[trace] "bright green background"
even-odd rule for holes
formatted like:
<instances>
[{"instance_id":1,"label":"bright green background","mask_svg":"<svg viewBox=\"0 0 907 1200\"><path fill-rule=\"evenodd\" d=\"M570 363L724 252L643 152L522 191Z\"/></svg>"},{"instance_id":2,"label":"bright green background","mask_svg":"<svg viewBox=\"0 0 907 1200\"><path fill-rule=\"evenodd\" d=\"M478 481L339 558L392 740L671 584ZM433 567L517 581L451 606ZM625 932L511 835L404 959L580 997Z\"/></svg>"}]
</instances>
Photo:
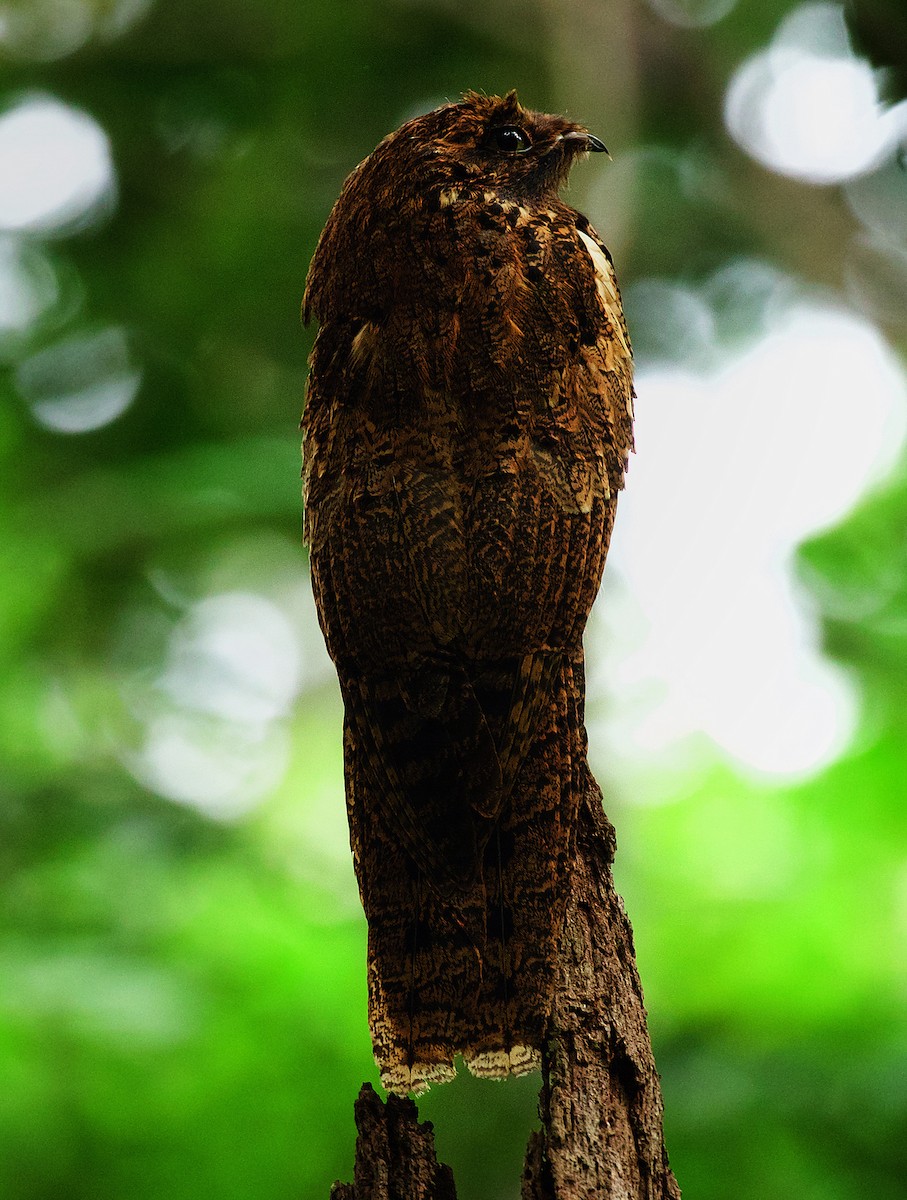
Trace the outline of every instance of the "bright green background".
<instances>
[{"instance_id":1,"label":"bright green background","mask_svg":"<svg viewBox=\"0 0 907 1200\"><path fill-rule=\"evenodd\" d=\"M723 131L720 99L731 71L771 36L787 0L744 0L712 28L679 30L639 3L359 3L349 0L161 0L130 33L51 63L7 60L0 82L0 104L38 88L88 110L111 136L120 200L109 220L44 248L70 298L47 314L0 368L0 866L0 1196L13 1200L161 1200L326 1197L332 1179L352 1173L352 1103L362 1079L374 1077L365 1020L364 929L344 840L339 705L333 681L316 671L281 727L291 733L288 772L248 814L219 820L142 788L126 767L142 736L129 696L158 675L184 604L214 591L292 588L307 569L299 538L298 425L310 337L298 328L298 305L316 236L348 170L401 120L469 87L498 91L517 85L526 104L580 116L607 140L617 162L636 143L703 158L741 203L731 215L673 193L669 178L640 198L617 259L623 286L650 274L696 282L741 252L836 290L843 284L819 237L800 242L791 228L854 225L836 192L776 179L748 160ZM907 474L900 472L842 525L801 550L804 577L824 607L826 651L853 671L865 714L854 747L822 775L795 787L753 782L717 765L692 792L663 807L608 806L619 835L618 881L633 921L665 1097L668 1147L684 1194L697 1200L894 1200L907 1180L907 742ZM14 388L15 360L61 336L111 323L127 326L145 373L137 403L109 428L70 437L39 428ZM463 1200L514 1197L537 1082L491 1085L462 1079L426 1098L443 1156L455 1163ZM784 828L785 885L747 900L721 892L704 863L772 863L777 829ZM907 25L898 2L857 5L866 43L896 59ZM602 163L595 159L576 183L576 203ZM904 352L903 323L885 331Z\"/></svg>"}]
</instances>

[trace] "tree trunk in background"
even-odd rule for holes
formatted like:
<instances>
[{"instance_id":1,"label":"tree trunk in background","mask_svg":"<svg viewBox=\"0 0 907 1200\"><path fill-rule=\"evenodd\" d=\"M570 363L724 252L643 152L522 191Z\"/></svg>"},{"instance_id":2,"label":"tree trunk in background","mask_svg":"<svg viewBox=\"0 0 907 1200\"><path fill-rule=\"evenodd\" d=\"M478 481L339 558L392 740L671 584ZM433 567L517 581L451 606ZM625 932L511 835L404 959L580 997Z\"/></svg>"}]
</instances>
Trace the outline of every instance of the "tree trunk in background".
<instances>
[{"instance_id":1,"label":"tree trunk in background","mask_svg":"<svg viewBox=\"0 0 907 1200\"><path fill-rule=\"evenodd\" d=\"M669 1166L663 1138L661 1091L650 1044L630 925L611 876L615 832L602 811L600 791L590 777L579 821L574 872L563 937L559 979L549 1043L545 1053L539 1107L542 1129L531 1134L523 1173L522 1200L679 1200L680 1192ZM357 1146L354 1184L335 1184L330 1200L456 1200L451 1168L437 1162L431 1123L419 1124L415 1103L391 1096L385 1106L367 1083L356 1102Z\"/></svg>"}]
</instances>

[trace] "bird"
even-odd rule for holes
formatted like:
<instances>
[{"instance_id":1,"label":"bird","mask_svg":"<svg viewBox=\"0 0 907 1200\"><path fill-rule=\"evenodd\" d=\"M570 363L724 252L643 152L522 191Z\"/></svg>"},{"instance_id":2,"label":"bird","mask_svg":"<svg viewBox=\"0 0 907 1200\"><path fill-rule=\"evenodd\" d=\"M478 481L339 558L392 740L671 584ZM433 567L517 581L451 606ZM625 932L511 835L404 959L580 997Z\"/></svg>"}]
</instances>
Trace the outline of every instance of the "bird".
<instances>
[{"instance_id":1,"label":"bird","mask_svg":"<svg viewBox=\"0 0 907 1200\"><path fill-rule=\"evenodd\" d=\"M512 90L502 97L473 92L402 124L350 173L324 226L309 268L302 306L303 322L317 321L303 416L304 529L318 617L342 692L345 790L353 861L368 926L367 971L370 1033L383 1088L402 1095L454 1078L459 1058L482 1079L521 1075L539 1067L549 1029L581 798L590 785L584 715L583 631L601 580L617 502L633 446L633 356L611 255L596 230L559 195L575 162L606 147L581 124L523 107Z\"/></svg>"}]
</instances>

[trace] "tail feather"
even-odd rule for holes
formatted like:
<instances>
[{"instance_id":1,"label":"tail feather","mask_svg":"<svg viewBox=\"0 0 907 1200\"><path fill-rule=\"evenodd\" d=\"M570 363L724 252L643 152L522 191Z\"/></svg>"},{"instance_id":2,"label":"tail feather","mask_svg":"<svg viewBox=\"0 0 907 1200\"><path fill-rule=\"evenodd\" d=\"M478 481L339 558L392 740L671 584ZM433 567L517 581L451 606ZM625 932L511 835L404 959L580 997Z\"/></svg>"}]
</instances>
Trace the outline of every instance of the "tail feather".
<instances>
[{"instance_id":1,"label":"tail feather","mask_svg":"<svg viewBox=\"0 0 907 1200\"><path fill-rule=\"evenodd\" d=\"M419 1091L453 1077L455 1056L460 1053L474 1075L494 1078L527 1072L538 1066L552 1003L585 751L581 706L581 656L562 659L533 739L515 777L514 785L485 849L477 879L461 891L440 893L413 860L372 788L355 729L348 721L345 736L347 788L354 860L369 926L369 1018L376 1057L385 1089L395 1092Z\"/></svg>"}]
</instances>

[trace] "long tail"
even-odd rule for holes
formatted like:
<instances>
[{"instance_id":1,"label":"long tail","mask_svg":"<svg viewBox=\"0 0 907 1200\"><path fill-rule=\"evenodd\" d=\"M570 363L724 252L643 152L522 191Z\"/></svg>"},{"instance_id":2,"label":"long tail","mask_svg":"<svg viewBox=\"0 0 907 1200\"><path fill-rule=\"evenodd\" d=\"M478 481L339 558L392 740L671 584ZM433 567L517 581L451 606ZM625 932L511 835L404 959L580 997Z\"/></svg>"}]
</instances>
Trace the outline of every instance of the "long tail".
<instances>
[{"instance_id":1,"label":"long tail","mask_svg":"<svg viewBox=\"0 0 907 1200\"><path fill-rule=\"evenodd\" d=\"M396 1092L418 1091L455 1075L454 1057L460 1053L473 1073L484 1078L524 1073L538 1066L553 995L585 753L582 723L582 658L563 658L537 733L517 775L513 791L485 848L479 878L461 893L440 895L400 841L370 782L351 727L346 730L347 788L354 859L369 927L369 1012L374 1048L385 1089Z\"/></svg>"}]
</instances>

